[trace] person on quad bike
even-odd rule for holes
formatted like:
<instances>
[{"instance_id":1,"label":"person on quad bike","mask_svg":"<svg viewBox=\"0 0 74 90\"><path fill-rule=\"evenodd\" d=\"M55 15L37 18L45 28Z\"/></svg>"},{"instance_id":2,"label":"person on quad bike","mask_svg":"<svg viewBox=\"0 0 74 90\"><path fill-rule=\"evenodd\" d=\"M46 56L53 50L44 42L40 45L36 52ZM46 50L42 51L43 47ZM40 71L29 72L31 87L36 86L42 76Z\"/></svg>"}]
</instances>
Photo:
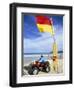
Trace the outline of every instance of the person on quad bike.
<instances>
[{"instance_id":1,"label":"person on quad bike","mask_svg":"<svg viewBox=\"0 0 74 90\"><path fill-rule=\"evenodd\" d=\"M46 59L42 54L38 61L41 63L43 63L47 60Z\"/></svg>"},{"instance_id":2,"label":"person on quad bike","mask_svg":"<svg viewBox=\"0 0 74 90\"><path fill-rule=\"evenodd\" d=\"M42 55L41 56L38 60L33 63L29 65L28 73L31 75L36 75L40 72L39 71L47 72L47 74L50 70L50 65L46 58Z\"/></svg>"}]
</instances>

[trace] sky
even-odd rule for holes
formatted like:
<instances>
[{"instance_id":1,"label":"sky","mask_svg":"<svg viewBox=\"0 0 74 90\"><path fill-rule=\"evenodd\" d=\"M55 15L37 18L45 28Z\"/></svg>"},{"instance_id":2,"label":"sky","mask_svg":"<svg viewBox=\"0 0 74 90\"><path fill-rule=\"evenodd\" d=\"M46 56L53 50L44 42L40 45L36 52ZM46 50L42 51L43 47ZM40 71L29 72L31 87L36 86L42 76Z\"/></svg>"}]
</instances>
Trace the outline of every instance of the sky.
<instances>
[{"instance_id":1,"label":"sky","mask_svg":"<svg viewBox=\"0 0 74 90\"><path fill-rule=\"evenodd\" d=\"M41 33L43 32L39 32L36 21L35 15L31 15L27 14L29 15L23 15L23 53L48 53L52 52L52 47L54 40L53 42L53 38L51 34L47 32L45 32ZM47 16L50 20L50 17L52 17L53 23L53 27L54 29L56 42L58 47L58 51L63 51L63 16L61 15L47 15ZM44 16L46 16L45 14Z\"/></svg>"}]
</instances>

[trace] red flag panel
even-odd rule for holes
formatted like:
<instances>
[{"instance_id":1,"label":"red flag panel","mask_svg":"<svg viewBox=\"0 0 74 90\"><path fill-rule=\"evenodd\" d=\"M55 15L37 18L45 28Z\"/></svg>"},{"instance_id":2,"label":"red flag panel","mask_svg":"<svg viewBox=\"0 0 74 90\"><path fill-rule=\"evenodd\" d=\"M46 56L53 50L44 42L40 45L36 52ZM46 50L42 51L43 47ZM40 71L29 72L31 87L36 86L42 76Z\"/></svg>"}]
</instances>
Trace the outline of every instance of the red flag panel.
<instances>
[{"instance_id":1,"label":"red flag panel","mask_svg":"<svg viewBox=\"0 0 74 90\"><path fill-rule=\"evenodd\" d=\"M52 23L51 19L47 18L49 17L37 15L36 18L37 25L38 24L45 24L52 25Z\"/></svg>"}]
</instances>

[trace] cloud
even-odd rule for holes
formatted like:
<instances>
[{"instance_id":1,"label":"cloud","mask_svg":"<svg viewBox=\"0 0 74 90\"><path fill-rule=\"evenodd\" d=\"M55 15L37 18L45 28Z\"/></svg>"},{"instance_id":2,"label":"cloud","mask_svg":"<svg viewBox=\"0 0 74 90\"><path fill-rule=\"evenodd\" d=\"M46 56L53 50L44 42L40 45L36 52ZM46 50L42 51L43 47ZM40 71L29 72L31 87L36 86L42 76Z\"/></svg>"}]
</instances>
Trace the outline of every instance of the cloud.
<instances>
[{"instance_id":1,"label":"cloud","mask_svg":"<svg viewBox=\"0 0 74 90\"><path fill-rule=\"evenodd\" d=\"M42 34L42 37L40 37L36 39L25 39L24 37L24 53L41 53L39 52L44 53L42 52L47 53L48 53L52 51L53 39L53 38L48 35L50 34ZM63 47L62 42L63 42L62 39L62 35L58 34L60 35L55 36L57 45L58 45L58 50L62 50L63 49L62 45Z\"/></svg>"}]
</instances>

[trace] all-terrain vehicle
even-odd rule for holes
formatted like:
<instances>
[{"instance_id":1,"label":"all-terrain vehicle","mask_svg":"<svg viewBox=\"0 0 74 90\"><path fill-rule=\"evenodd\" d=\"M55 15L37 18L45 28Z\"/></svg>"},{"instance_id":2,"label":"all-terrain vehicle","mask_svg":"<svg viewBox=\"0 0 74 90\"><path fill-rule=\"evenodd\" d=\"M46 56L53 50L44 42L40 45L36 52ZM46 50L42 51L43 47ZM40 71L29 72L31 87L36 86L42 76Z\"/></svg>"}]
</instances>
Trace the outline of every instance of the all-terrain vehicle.
<instances>
[{"instance_id":1,"label":"all-terrain vehicle","mask_svg":"<svg viewBox=\"0 0 74 90\"><path fill-rule=\"evenodd\" d=\"M39 71L47 72L47 74L50 70L50 65L48 61L42 62L44 63L37 61L32 62L29 66L28 73L31 75L36 75L40 72Z\"/></svg>"}]
</instances>

